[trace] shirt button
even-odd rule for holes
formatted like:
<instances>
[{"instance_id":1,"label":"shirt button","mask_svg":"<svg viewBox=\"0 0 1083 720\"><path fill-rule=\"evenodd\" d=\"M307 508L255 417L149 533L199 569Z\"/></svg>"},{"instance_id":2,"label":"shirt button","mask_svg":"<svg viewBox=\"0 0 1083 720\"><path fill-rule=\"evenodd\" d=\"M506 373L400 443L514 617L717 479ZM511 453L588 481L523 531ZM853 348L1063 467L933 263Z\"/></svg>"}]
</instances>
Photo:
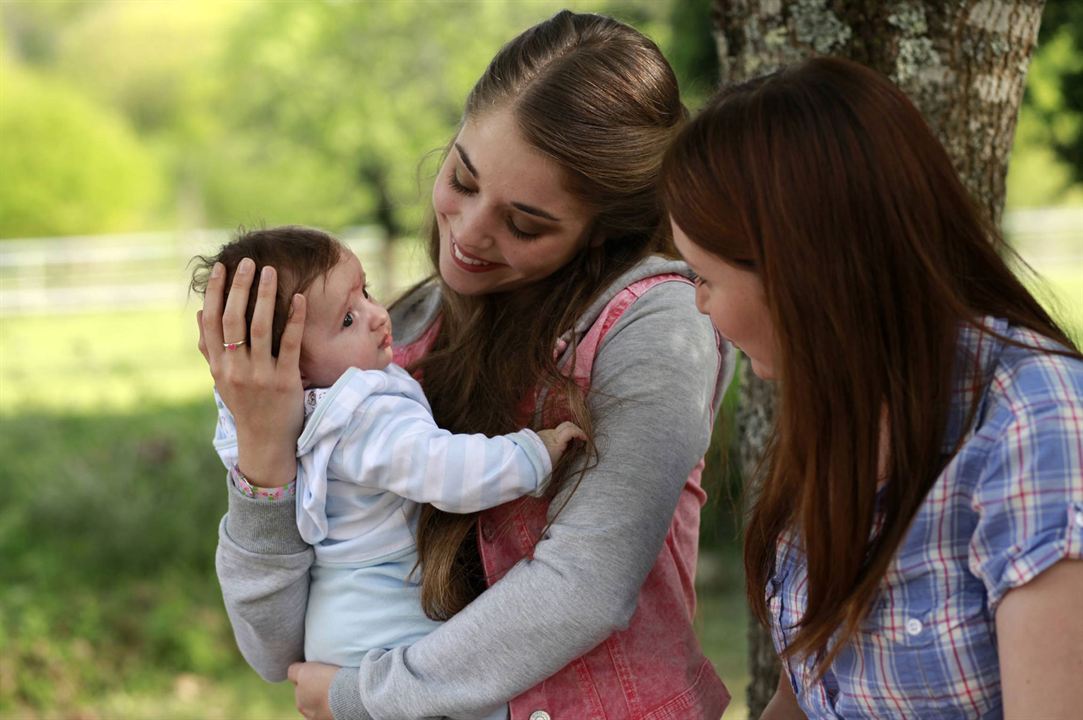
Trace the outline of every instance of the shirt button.
<instances>
[{"instance_id":1,"label":"shirt button","mask_svg":"<svg viewBox=\"0 0 1083 720\"><path fill-rule=\"evenodd\" d=\"M1075 524L1080 527L1083 527L1083 510L1075 512L1074 520Z\"/></svg>"},{"instance_id":2,"label":"shirt button","mask_svg":"<svg viewBox=\"0 0 1083 720\"><path fill-rule=\"evenodd\" d=\"M529 720L551 720L550 714L543 710L536 710L529 715Z\"/></svg>"},{"instance_id":3,"label":"shirt button","mask_svg":"<svg viewBox=\"0 0 1083 720\"><path fill-rule=\"evenodd\" d=\"M923 625L921 621L915 618L912 618L907 621L906 628L907 633L912 636L919 635L923 629Z\"/></svg>"}]
</instances>

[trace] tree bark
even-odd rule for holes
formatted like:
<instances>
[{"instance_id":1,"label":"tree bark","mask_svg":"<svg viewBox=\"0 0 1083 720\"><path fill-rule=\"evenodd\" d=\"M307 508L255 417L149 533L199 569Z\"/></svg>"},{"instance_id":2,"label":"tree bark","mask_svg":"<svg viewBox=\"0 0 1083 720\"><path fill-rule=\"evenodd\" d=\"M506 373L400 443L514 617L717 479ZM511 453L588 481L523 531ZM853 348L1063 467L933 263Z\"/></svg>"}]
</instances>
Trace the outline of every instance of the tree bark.
<instances>
[{"instance_id":1,"label":"tree bark","mask_svg":"<svg viewBox=\"0 0 1083 720\"><path fill-rule=\"evenodd\" d=\"M836 55L856 60L887 75L911 97L946 147L957 170L977 202L998 225L1003 209L1008 162L1028 65L1035 46L1044 0L742 0L714 0L712 18L723 84L738 82L814 55ZM772 392L749 372L746 365L742 375L742 406L737 420L742 468L748 478L771 432ZM777 685L777 663L767 633L755 626L750 628L750 682L748 700L751 718L758 718Z\"/></svg>"}]
</instances>

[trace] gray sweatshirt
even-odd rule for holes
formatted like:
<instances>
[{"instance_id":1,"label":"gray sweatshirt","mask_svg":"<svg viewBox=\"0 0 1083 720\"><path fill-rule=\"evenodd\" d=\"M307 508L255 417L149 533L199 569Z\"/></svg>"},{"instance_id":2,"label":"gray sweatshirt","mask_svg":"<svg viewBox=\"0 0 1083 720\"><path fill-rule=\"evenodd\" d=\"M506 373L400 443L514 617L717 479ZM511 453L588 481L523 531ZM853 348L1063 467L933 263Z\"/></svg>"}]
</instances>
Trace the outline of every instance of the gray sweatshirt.
<instances>
[{"instance_id":1,"label":"gray sweatshirt","mask_svg":"<svg viewBox=\"0 0 1083 720\"><path fill-rule=\"evenodd\" d=\"M551 505L562 509L530 560L523 560L468 607L411 647L370 651L359 668L342 668L331 685L330 704L336 720L451 717L466 718L480 715L537 684L630 623L640 588L659 554L686 478L709 446L710 420L733 373L733 352L727 345L720 359L710 321L694 308L694 288L683 283L664 283L651 288L626 311L604 338L594 361L590 394L600 457L567 502L560 496ZM220 524L217 567L225 604L241 652L252 667L267 681L283 681L289 663L303 659L303 629L313 551L298 534L293 501L250 500L230 485L228 512ZM438 291L431 287L398 304L393 315L396 343L409 343L425 331L439 306ZM612 296L635 280L666 271L690 275L685 264L650 257L620 279L580 318L575 332L584 333Z\"/></svg>"}]
</instances>

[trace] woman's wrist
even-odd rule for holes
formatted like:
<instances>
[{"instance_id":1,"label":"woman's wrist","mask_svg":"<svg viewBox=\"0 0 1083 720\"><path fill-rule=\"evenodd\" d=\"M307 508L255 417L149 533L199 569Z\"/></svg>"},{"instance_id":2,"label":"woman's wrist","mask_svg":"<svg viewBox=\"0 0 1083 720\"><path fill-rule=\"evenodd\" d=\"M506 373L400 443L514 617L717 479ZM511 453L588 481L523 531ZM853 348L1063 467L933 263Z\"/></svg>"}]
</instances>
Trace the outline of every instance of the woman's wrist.
<instances>
[{"instance_id":1,"label":"woman's wrist","mask_svg":"<svg viewBox=\"0 0 1083 720\"><path fill-rule=\"evenodd\" d=\"M238 433L238 452L236 465L239 471L251 485L264 488L284 487L294 480L296 475L296 441L270 448L264 446L256 448L250 443L245 443L243 438Z\"/></svg>"},{"instance_id":2,"label":"woman's wrist","mask_svg":"<svg viewBox=\"0 0 1083 720\"><path fill-rule=\"evenodd\" d=\"M292 466L288 473L281 472L269 473L260 473L253 476L243 470L239 464L233 467L235 467L239 475L243 477L247 484L252 487L265 490L282 489L293 484L296 477L296 474Z\"/></svg>"},{"instance_id":3,"label":"woman's wrist","mask_svg":"<svg viewBox=\"0 0 1083 720\"><path fill-rule=\"evenodd\" d=\"M229 476L235 487L244 495L250 498L274 501L294 497L296 492L296 484L292 479L284 485L270 487L254 484L235 463L229 470Z\"/></svg>"}]
</instances>

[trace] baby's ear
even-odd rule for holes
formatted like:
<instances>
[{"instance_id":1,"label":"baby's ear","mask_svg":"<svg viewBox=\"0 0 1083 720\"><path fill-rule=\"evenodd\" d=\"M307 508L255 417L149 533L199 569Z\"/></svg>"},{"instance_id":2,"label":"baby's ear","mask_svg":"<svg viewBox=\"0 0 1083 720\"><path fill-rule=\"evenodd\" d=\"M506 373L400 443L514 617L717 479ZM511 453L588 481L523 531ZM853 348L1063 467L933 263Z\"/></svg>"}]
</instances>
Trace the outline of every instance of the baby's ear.
<instances>
[{"instance_id":1,"label":"baby's ear","mask_svg":"<svg viewBox=\"0 0 1083 720\"><path fill-rule=\"evenodd\" d=\"M310 387L311 383L310 379L307 375L304 368L305 364L302 359L299 364L300 365L299 369L301 378L302 386L304 389L308 389Z\"/></svg>"}]
</instances>

